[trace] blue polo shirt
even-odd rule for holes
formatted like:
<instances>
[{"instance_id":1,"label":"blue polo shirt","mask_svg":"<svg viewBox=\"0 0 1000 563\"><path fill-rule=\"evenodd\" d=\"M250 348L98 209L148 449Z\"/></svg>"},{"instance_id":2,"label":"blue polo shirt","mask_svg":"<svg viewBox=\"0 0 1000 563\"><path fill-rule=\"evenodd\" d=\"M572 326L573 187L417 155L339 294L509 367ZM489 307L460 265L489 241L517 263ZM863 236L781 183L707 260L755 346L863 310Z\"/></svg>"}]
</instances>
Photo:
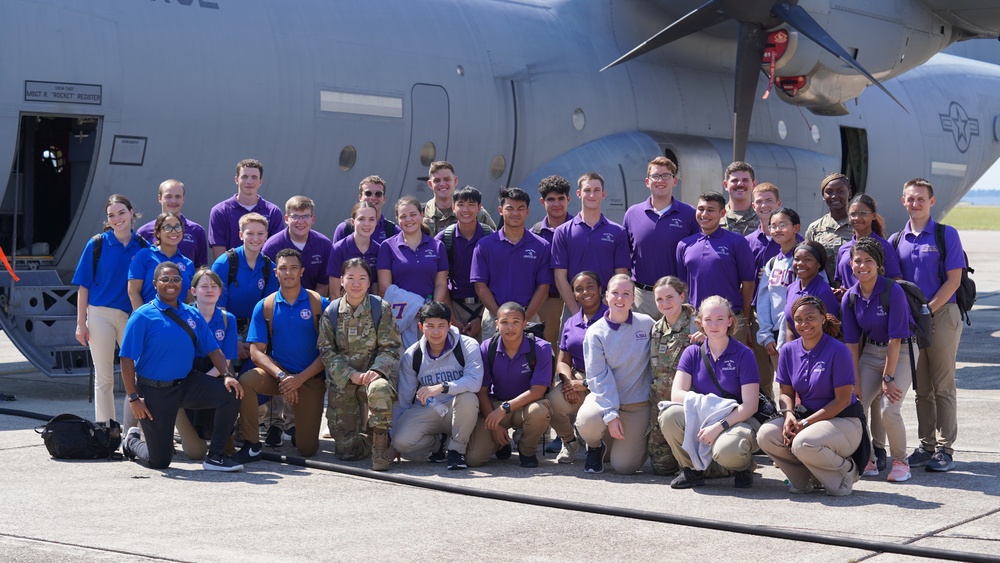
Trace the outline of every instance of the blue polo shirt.
<instances>
[{"instance_id":1,"label":"blue polo shirt","mask_svg":"<svg viewBox=\"0 0 1000 563\"><path fill-rule=\"evenodd\" d=\"M904 290L897 284L888 289L888 278L884 276L878 276L870 298L866 299L860 295L860 285L856 282L842 297L844 342L849 343L859 343L863 334L878 342L886 342L894 338L909 338L912 318ZM885 311L881 303L882 294L889 289L889 311ZM855 306L853 310L850 306L850 295L855 295Z\"/></svg>"},{"instance_id":2,"label":"blue polo shirt","mask_svg":"<svg viewBox=\"0 0 1000 563\"><path fill-rule=\"evenodd\" d=\"M713 359L709 351L709 360L721 387L729 393L738 398L742 398L741 386L760 382L760 377L753 352L744 344L730 337L726 349L718 359ZM687 347L682 353L677 370L690 374L692 378L690 390L700 394L714 394L718 396L719 392L705 368L699 345L693 345Z\"/></svg>"},{"instance_id":3,"label":"blue polo shirt","mask_svg":"<svg viewBox=\"0 0 1000 563\"><path fill-rule=\"evenodd\" d=\"M940 269L941 255L936 242L934 233L937 224L932 218L920 233L913 233L908 221L902 232L897 249L903 279L913 282L921 288L928 299L932 299L943 284ZM950 226L945 226L944 238L946 254L944 272L964 268L965 264L962 244L957 230ZM955 302L954 292L948 299L949 304Z\"/></svg>"},{"instance_id":4,"label":"blue polo shirt","mask_svg":"<svg viewBox=\"0 0 1000 563\"><path fill-rule=\"evenodd\" d=\"M386 237L386 225L387 221L384 216L380 216L373 231L371 236L371 240L380 244L400 232L397 224L389 223L389 237ZM349 236L346 232L347 222L341 222L335 229L332 240L335 243L345 239Z\"/></svg>"},{"instance_id":5,"label":"blue polo shirt","mask_svg":"<svg viewBox=\"0 0 1000 563\"><path fill-rule=\"evenodd\" d=\"M794 327L792 307L797 299L807 295L818 297L824 304L826 312L835 316L841 318L840 302L835 295L826 279L822 277L823 269L805 288L801 288L801 281L796 278L786 289L784 312L784 318L790 328L789 332L792 336L787 338L797 338L798 334Z\"/></svg>"},{"instance_id":6,"label":"blue polo shirt","mask_svg":"<svg viewBox=\"0 0 1000 563\"><path fill-rule=\"evenodd\" d=\"M238 332L236 325L236 319L233 314L218 307L217 306L212 317L208 322L208 326L216 341L218 346L223 353L227 360L236 360L238 356L237 342Z\"/></svg>"},{"instance_id":7,"label":"blue polo shirt","mask_svg":"<svg viewBox=\"0 0 1000 563\"><path fill-rule=\"evenodd\" d=\"M291 239L288 227L266 241L261 251L276 263L276 256L279 251L288 248L299 250L302 256L302 270L301 286L314 291L318 284L327 285L328 281L327 271L332 247L330 240L324 235L314 230L310 230L304 247L300 249Z\"/></svg>"},{"instance_id":8,"label":"blue polo shirt","mask_svg":"<svg viewBox=\"0 0 1000 563\"><path fill-rule=\"evenodd\" d=\"M640 203L632 206L626 211L622 225L626 233L631 255L632 279L638 283L653 286L660 277L677 274L676 256L672 251L680 241L689 236L699 232L693 207L674 198L666 211L661 215L652 208L651 197Z\"/></svg>"},{"instance_id":9,"label":"blue polo shirt","mask_svg":"<svg viewBox=\"0 0 1000 563\"><path fill-rule=\"evenodd\" d=\"M199 224L189 220L181 213L180 219L184 227L183 239L178 245L179 252L192 260L196 268L208 265L207 238L204 228ZM145 224L137 230L137 234L147 240L152 245L157 243L154 231L155 219Z\"/></svg>"},{"instance_id":10,"label":"blue polo shirt","mask_svg":"<svg viewBox=\"0 0 1000 563\"><path fill-rule=\"evenodd\" d=\"M137 374L149 379L168 381L184 378L191 370L195 357L206 356L218 347L217 341L197 308L181 303L174 311L195 333L197 340L197 348L186 330L165 315L163 311L171 307L157 297L134 312L127 322L121 346L121 356L135 360Z\"/></svg>"},{"instance_id":11,"label":"blue polo shirt","mask_svg":"<svg viewBox=\"0 0 1000 563\"><path fill-rule=\"evenodd\" d=\"M677 276L689 285L689 302L697 308L705 298L714 295L719 295L729 300L736 312L742 312L750 304L744 304L740 288L741 282L755 283L757 271L749 245L743 236L720 227L707 236L699 232L686 238L676 247Z\"/></svg>"},{"instance_id":12,"label":"blue polo shirt","mask_svg":"<svg viewBox=\"0 0 1000 563\"><path fill-rule=\"evenodd\" d=\"M851 248L858 242L855 236L839 248L838 252L834 279L840 283L841 287L848 288L853 286L856 282L851 265ZM888 240L873 232L868 236L879 242L883 248L885 276L891 278L897 279L902 277L898 255Z\"/></svg>"},{"instance_id":13,"label":"blue polo shirt","mask_svg":"<svg viewBox=\"0 0 1000 563\"><path fill-rule=\"evenodd\" d=\"M178 252L171 257L167 257L158 246L152 246L141 250L136 254L129 267L128 277L129 281L134 279L143 280L141 295L142 302L147 303L156 297L156 290L153 281L155 269L160 263L169 261L177 264L179 269L182 280L180 297L182 301L187 298L195 270L193 261Z\"/></svg>"},{"instance_id":14,"label":"blue polo shirt","mask_svg":"<svg viewBox=\"0 0 1000 563\"><path fill-rule=\"evenodd\" d=\"M569 282L579 271L590 270L599 274L602 284L606 287L616 268L627 269L631 266L628 241L625 231L620 225L608 220L603 214L592 229L578 214L555 230L552 242L551 255L551 268L566 269Z\"/></svg>"},{"instance_id":15,"label":"blue polo shirt","mask_svg":"<svg viewBox=\"0 0 1000 563\"><path fill-rule=\"evenodd\" d=\"M319 355L317 344L318 334L310 305L307 291L302 287L296 300L292 303L287 302L279 290L275 295L275 303L272 324L272 359L285 369L293 373L299 373L309 366ZM246 340L249 343L267 343L268 339L267 323L264 318L263 300L254 307L251 323ZM323 311L329 304L329 299L323 297L322 302Z\"/></svg>"},{"instance_id":16,"label":"blue polo shirt","mask_svg":"<svg viewBox=\"0 0 1000 563\"><path fill-rule=\"evenodd\" d=\"M264 259L259 256L252 270L246 260L244 245L234 248L239 262L235 280L231 286L227 285L229 273L229 261L228 254L224 253L218 257L212 266L212 270L222 279L224 288L217 304L235 315L237 319L249 319L257 303L266 296L278 290L277 276L274 271L270 271L266 284L264 278Z\"/></svg>"},{"instance_id":17,"label":"blue polo shirt","mask_svg":"<svg viewBox=\"0 0 1000 563\"><path fill-rule=\"evenodd\" d=\"M449 268L446 250L441 242L424 233L416 250L411 249L405 240L404 234L401 232L387 240L378 249L377 270L389 270L392 275L392 283L398 287L422 297L433 296L435 278L438 272L448 272Z\"/></svg>"},{"instance_id":18,"label":"blue polo shirt","mask_svg":"<svg viewBox=\"0 0 1000 563\"><path fill-rule=\"evenodd\" d=\"M477 223L475 232L470 240L461 235L459 228L456 223L452 254L455 263L450 263L449 278L449 290L453 299L460 299L473 298L477 296L471 280L471 272L474 250L478 242L486 236L481 223ZM447 254L447 249L444 243L444 229L434 237L441 242Z\"/></svg>"},{"instance_id":19,"label":"blue polo shirt","mask_svg":"<svg viewBox=\"0 0 1000 563\"><path fill-rule=\"evenodd\" d=\"M548 387L552 384L552 357L551 344L540 338L535 339L536 369L531 370L527 355L532 345L530 336L525 335L514 358L510 358L504 350L502 339L498 344L494 365L489 365L488 355L489 339L480 345L484 366L483 386L495 400L509 401L536 385Z\"/></svg>"},{"instance_id":20,"label":"blue polo shirt","mask_svg":"<svg viewBox=\"0 0 1000 563\"><path fill-rule=\"evenodd\" d=\"M511 243L502 228L479 241L473 253L473 263L470 276L473 283L479 282L486 283L491 291L498 305L511 301L516 302L526 308L536 288L543 284L553 284L553 278L550 266L550 246L544 239L526 230L517 244Z\"/></svg>"},{"instance_id":21,"label":"blue polo shirt","mask_svg":"<svg viewBox=\"0 0 1000 563\"><path fill-rule=\"evenodd\" d=\"M597 312L587 321L583 321L583 308L579 309L577 313L569 317L564 324L559 343L559 350L568 352L571 357L571 367L578 370L585 371L584 352L584 341L587 328L602 318L608 312L608 305L602 302Z\"/></svg>"},{"instance_id":22,"label":"blue polo shirt","mask_svg":"<svg viewBox=\"0 0 1000 563\"><path fill-rule=\"evenodd\" d=\"M379 249L381 245L372 238L369 247L366 252L362 253L356 244L353 232L346 237L333 243L330 256L328 260L327 275L330 277L340 278L342 274L343 263L354 258L362 258L371 268L374 279L370 280L373 285L377 282L377 261Z\"/></svg>"},{"instance_id":23,"label":"blue polo shirt","mask_svg":"<svg viewBox=\"0 0 1000 563\"><path fill-rule=\"evenodd\" d=\"M96 274L93 270L93 238L89 239L80 258L71 283L89 289L88 305L115 308L128 313L133 310L127 292L127 283L130 263L141 248L140 243L134 233L127 245L122 245L114 235L112 230L102 233L102 248Z\"/></svg>"},{"instance_id":24,"label":"blue polo shirt","mask_svg":"<svg viewBox=\"0 0 1000 563\"><path fill-rule=\"evenodd\" d=\"M278 234L284 227L284 216L281 209L259 196L257 204L249 211L237 201L237 194L213 206L210 212L208 239L210 246L222 246L228 249L242 245L242 241L239 236L239 219L248 213L255 212L265 217L268 221L268 237Z\"/></svg>"},{"instance_id":25,"label":"blue polo shirt","mask_svg":"<svg viewBox=\"0 0 1000 563\"><path fill-rule=\"evenodd\" d=\"M852 356L846 345L828 334L823 334L818 344L811 350L805 350L801 339L796 339L782 346L779 356L776 378L779 384L792 386L802 404L809 409L815 411L822 408L835 398L835 388L855 385L855 368ZM852 395L851 405L857 402L857 397Z\"/></svg>"}]
</instances>

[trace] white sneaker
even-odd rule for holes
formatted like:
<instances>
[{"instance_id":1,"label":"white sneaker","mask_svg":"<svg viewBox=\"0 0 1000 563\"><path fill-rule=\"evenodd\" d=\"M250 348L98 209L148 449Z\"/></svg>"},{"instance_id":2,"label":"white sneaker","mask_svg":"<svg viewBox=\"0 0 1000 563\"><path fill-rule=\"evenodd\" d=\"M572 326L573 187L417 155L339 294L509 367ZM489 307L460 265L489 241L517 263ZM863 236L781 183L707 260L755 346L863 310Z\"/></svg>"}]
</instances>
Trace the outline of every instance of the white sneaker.
<instances>
[{"instance_id":1,"label":"white sneaker","mask_svg":"<svg viewBox=\"0 0 1000 563\"><path fill-rule=\"evenodd\" d=\"M575 440L568 442L563 441L561 449L556 458L557 463L564 464L569 464L574 462L580 447L579 441Z\"/></svg>"}]
</instances>

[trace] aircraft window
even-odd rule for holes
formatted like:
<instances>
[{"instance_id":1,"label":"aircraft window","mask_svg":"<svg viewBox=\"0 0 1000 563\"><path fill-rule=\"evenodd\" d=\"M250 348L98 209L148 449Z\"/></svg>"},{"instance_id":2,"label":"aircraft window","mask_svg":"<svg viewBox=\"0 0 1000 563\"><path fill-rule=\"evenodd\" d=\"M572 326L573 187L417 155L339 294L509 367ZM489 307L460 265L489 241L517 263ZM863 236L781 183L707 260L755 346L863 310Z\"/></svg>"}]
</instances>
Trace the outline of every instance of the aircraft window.
<instances>
[{"instance_id":1,"label":"aircraft window","mask_svg":"<svg viewBox=\"0 0 1000 563\"><path fill-rule=\"evenodd\" d=\"M582 131L586 124L586 116L581 108L577 108L573 110L572 116L572 120L574 128L578 131Z\"/></svg>"},{"instance_id":2,"label":"aircraft window","mask_svg":"<svg viewBox=\"0 0 1000 563\"><path fill-rule=\"evenodd\" d=\"M357 153L355 147L351 145L346 145L341 151L339 158L339 166L342 171L348 171L352 169L356 162Z\"/></svg>"},{"instance_id":3,"label":"aircraft window","mask_svg":"<svg viewBox=\"0 0 1000 563\"><path fill-rule=\"evenodd\" d=\"M779 120L777 126L779 136L783 141L787 136L787 125L783 120Z\"/></svg>"},{"instance_id":4,"label":"aircraft window","mask_svg":"<svg viewBox=\"0 0 1000 563\"><path fill-rule=\"evenodd\" d=\"M464 76L465 72L464 68L461 64L456 67L456 71L458 75L459 76Z\"/></svg>"},{"instance_id":5,"label":"aircraft window","mask_svg":"<svg viewBox=\"0 0 1000 563\"><path fill-rule=\"evenodd\" d=\"M41 157L43 162L51 167L57 173L61 173L64 168L65 162L62 151L56 147L51 146L47 149L42 151Z\"/></svg>"},{"instance_id":6,"label":"aircraft window","mask_svg":"<svg viewBox=\"0 0 1000 563\"><path fill-rule=\"evenodd\" d=\"M506 167L506 162L504 156L500 154L498 154L492 159L490 169L490 174L493 179L498 179L502 176L505 171Z\"/></svg>"},{"instance_id":7,"label":"aircraft window","mask_svg":"<svg viewBox=\"0 0 1000 563\"><path fill-rule=\"evenodd\" d=\"M430 141L423 143L420 152L420 160L422 165L426 167L435 161L436 155L436 147L434 143Z\"/></svg>"},{"instance_id":8,"label":"aircraft window","mask_svg":"<svg viewBox=\"0 0 1000 563\"><path fill-rule=\"evenodd\" d=\"M811 128L811 133L813 142L818 144L821 139L820 131L818 125L813 124Z\"/></svg>"}]
</instances>

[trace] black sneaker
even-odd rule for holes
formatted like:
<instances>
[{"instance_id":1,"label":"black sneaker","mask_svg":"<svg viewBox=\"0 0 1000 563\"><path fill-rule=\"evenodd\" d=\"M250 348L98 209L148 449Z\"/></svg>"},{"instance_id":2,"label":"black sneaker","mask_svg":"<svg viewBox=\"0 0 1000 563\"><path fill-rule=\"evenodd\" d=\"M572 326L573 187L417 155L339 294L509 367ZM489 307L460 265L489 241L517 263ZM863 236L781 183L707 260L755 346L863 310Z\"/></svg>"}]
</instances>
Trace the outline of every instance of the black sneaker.
<instances>
[{"instance_id":1,"label":"black sneaker","mask_svg":"<svg viewBox=\"0 0 1000 563\"><path fill-rule=\"evenodd\" d=\"M544 448L544 453L553 454L557 454L561 451L562 447L562 441L558 436L554 439Z\"/></svg>"},{"instance_id":2,"label":"black sneaker","mask_svg":"<svg viewBox=\"0 0 1000 563\"><path fill-rule=\"evenodd\" d=\"M944 451L943 448L938 448L924 468L927 471L946 472L955 468L952 456Z\"/></svg>"},{"instance_id":3,"label":"black sneaker","mask_svg":"<svg viewBox=\"0 0 1000 563\"><path fill-rule=\"evenodd\" d=\"M510 444L503 446L495 453L495 458L502 461L509 460L512 454L512 448Z\"/></svg>"},{"instance_id":4,"label":"black sneaker","mask_svg":"<svg viewBox=\"0 0 1000 563\"><path fill-rule=\"evenodd\" d=\"M127 431L122 441L122 448L123 456L130 460L135 460L136 455L133 449L134 443L133 441L137 441L141 440L141 432L139 427L130 427Z\"/></svg>"},{"instance_id":5,"label":"black sneaker","mask_svg":"<svg viewBox=\"0 0 1000 563\"><path fill-rule=\"evenodd\" d=\"M926 466L931 459L934 453L926 449L922 445L918 445L907 459L908 463L911 468L915 467Z\"/></svg>"},{"instance_id":6,"label":"black sneaker","mask_svg":"<svg viewBox=\"0 0 1000 563\"><path fill-rule=\"evenodd\" d=\"M887 456L885 448L875 447L874 450L876 461L876 467L879 473L883 472L887 467Z\"/></svg>"},{"instance_id":7,"label":"black sneaker","mask_svg":"<svg viewBox=\"0 0 1000 563\"><path fill-rule=\"evenodd\" d=\"M283 446L282 434L282 430L276 426L271 425L268 429L264 443L269 446L274 447Z\"/></svg>"},{"instance_id":8,"label":"black sneaker","mask_svg":"<svg viewBox=\"0 0 1000 563\"><path fill-rule=\"evenodd\" d=\"M753 484L753 468L751 467L745 470L735 472L735 482L734 484L735 488L750 488Z\"/></svg>"},{"instance_id":9,"label":"black sneaker","mask_svg":"<svg viewBox=\"0 0 1000 563\"><path fill-rule=\"evenodd\" d=\"M446 447L448 442L448 435L443 433L439 435L439 446L437 450L428 455L428 461L432 463L440 463L449 460L450 464L450 456L449 458L450 451L446 451Z\"/></svg>"},{"instance_id":10,"label":"black sneaker","mask_svg":"<svg viewBox=\"0 0 1000 563\"><path fill-rule=\"evenodd\" d=\"M293 447L297 446L295 436L296 428L293 426L283 431L283 438L287 438L290 442Z\"/></svg>"},{"instance_id":11,"label":"black sneaker","mask_svg":"<svg viewBox=\"0 0 1000 563\"><path fill-rule=\"evenodd\" d=\"M216 454L208 455L203 462L203 469L210 471L233 472L241 471L244 466L236 462L232 457L226 456L221 453Z\"/></svg>"},{"instance_id":12,"label":"black sneaker","mask_svg":"<svg viewBox=\"0 0 1000 563\"><path fill-rule=\"evenodd\" d=\"M521 467L526 468L537 468L539 465L537 455L524 455L519 453L519 463Z\"/></svg>"},{"instance_id":13,"label":"black sneaker","mask_svg":"<svg viewBox=\"0 0 1000 563\"><path fill-rule=\"evenodd\" d=\"M261 458L261 444L259 441L258 443L252 444L245 443L241 450L234 454L232 458L236 463L243 464L259 461Z\"/></svg>"},{"instance_id":14,"label":"black sneaker","mask_svg":"<svg viewBox=\"0 0 1000 563\"><path fill-rule=\"evenodd\" d=\"M460 453L455 450L448 450L447 455L447 469L452 470L467 469L467 462L466 464L465 454Z\"/></svg>"},{"instance_id":15,"label":"black sneaker","mask_svg":"<svg viewBox=\"0 0 1000 563\"><path fill-rule=\"evenodd\" d=\"M685 489L704 485L704 471L700 471L689 468L684 468L681 474L671 481L670 488L677 489Z\"/></svg>"},{"instance_id":16,"label":"black sneaker","mask_svg":"<svg viewBox=\"0 0 1000 563\"><path fill-rule=\"evenodd\" d=\"M603 441L602 441L599 447L595 448L588 447L584 471L588 473L594 473L596 474L603 473L604 469L604 455L606 450L606 446Z\"/></svg>"}]
</instances>

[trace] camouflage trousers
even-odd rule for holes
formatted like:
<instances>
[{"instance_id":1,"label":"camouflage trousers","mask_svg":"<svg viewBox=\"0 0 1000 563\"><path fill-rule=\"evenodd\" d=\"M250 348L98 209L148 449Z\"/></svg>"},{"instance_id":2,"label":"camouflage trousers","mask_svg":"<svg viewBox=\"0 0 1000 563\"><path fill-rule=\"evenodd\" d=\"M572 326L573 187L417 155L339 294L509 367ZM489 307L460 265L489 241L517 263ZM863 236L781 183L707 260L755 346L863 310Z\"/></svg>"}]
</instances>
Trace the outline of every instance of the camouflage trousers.
<instances>
[{"instance_id":1,"label":"camouflage trousers","mask_svg":"<svg viewBox=\"0 0 1000 563\"><path fill-rule=\"evenodd\" d=\"M664 437L658 421L659 411L658 405L659 401L652 401L650 429L648 434L647 451L655 475L668 476L677 474L681 468ZM731 476L732 472L713 460L705 473L705 478L719 478Z\"/></svg>"},{"instance_id":2,"label":"camouflage trousers","mask_svg":"<svg viewBox=\"0 0 1000 563\"><path fill-rule=\"evenodd\" d=\"M383 377L365 386L361 386L350 383L343 389L330 387L328 395L328 406L326 414L331 436L335 441L335 452L338 458L346 461L363 459L370 455L371 443L367 436L361 432L363 422L370 429L389 430L392 424L392 407L395 402L397 394L391 382ZM362 420L362 407L367 404L364 420Z\"/></svg>"}]
</instances>

